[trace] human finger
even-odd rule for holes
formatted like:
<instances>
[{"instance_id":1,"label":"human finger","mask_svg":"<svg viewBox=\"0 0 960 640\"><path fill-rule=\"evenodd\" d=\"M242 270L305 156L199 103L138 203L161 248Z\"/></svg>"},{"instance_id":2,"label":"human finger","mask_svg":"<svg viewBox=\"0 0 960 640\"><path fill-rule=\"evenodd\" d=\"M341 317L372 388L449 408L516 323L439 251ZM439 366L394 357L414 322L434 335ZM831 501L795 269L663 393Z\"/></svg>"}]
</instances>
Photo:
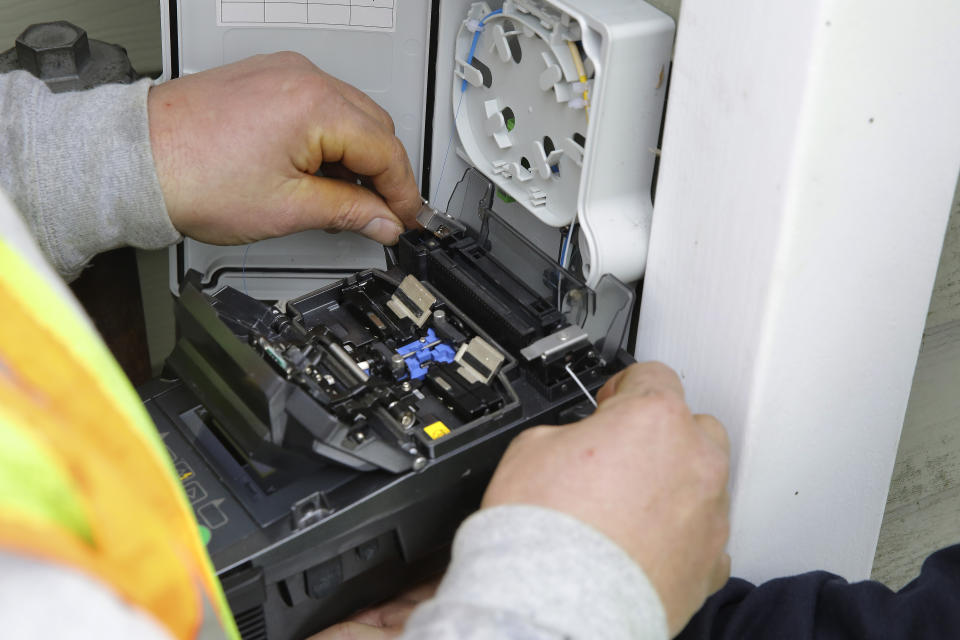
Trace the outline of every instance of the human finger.
<instances>
[{"instance_id":1,"label":"human finger","mask_svg":"<svg viewBox=\"0 0 960 640\"><path fill-rule=\"evenodd\" d=\"M626 369L624 369L610 377L597 393L596 398L598 405L614 395L620 379L626 375Z\"/></svg>"},{"instance_id":2,"label":"human finger","mask_svg":"<svg viewBox=\"0 0 960 640\"><path fill-rule=\"evenodd\" d=\"M355 106L374 119L392 133L395 133L395 124L388 112L384 109L364 92L350 84L334 78L337 82L340 93Z\"/></svg>"},{"instance_id":3,"label":"human finger","mask_svg":"<svg viewBox=\"0 0 960 640\"><path fill-rule=\"evenodd\" d=\"M383 628L390 629L402 630L407 620L418 605L418 603L410 601L403 601L399 602L393 602L381 608L378 613L379 626Z\"/></svg>"},{"instance_id":4,"label":"human finger","mask_svg":"<svg viewBox=\"0 0 960 640\"><path fill-rule=\"evenodd\" d=\"M349 619L353 621L380 627L394 628L402 628L405 624L408 617L419 604L433 597L439 585L440 577L416 586L402 593L393 599L383 604L364 610Z\"/></svg>"},{"instance_id":5,"label":"human finger","mask_svg":"<svg viewBox=\"0 0 960 640\"><path fill-rule=\"evenodd\" d=\"M720 590L726 584L730 577L731 565L731 559L728 553L724 552L718 559L709 577L708 586L708 593L712 594Z\"/></svg>"},{"instance_id":6,"label":"human finger","mask_svg":"<svg viewBox=\"0 0 960 640\"><path fill-rule=\"evenodd\" d=\"M351 621L339 623L312 636L306 640L384 640L397 637L401 630L386 629Z\"/></svg>"},{"instance_id":7,"label":"human finger","mask_svg":"<svg viewBox=\"0 0 960 640\"><path fill-rule=\"evenodd\" d=\"M415 603L419 603L427 600L433 597L439 587L443 575L438 575L437 577L430 579L411 588L401 594L397 599Z\"/></svg>"},{"instance_id":8,"label":"human finger","mask_svg":"<svg viewBox=\"0 0 960 640\"><path fill-rule=\"evenodd\" d=\"M360 180L359 176L354 172L349 170L337 163L322 163L320 171L320 177L334 178L340 180L353 184L359 184Z\"/></svg>"},{"instance_id":9,"label":"human finger","mask_svg":"<svg viewBox=\"0 0 960 640\"><path fill-rule=\"evenodd\" d=\"M695 422L713 442L720 446L725 453L729 454L730 448L729 436L725 428L715 417L705 414L698 414L694 416Z\"/></svg>"},{"instance_id":10,"label":"human finger","mask_svg":"<svg viewBox=\"0 0 960 640\"><path fill-rule=\"evenodd\" d=\"M368 115L352 107L345 110L336 128L323 134L321 154L324 162L338 163L359 175L369 177L376 190L400 220L412 227L422 202L405 149L400 141Z\"/></svg>"},{"instance_id":11,"label":"human finger","mask_svg":"<svg viewBox=\"0 0 960 640\"><path fill-rule=\"evenodd\" d=\"M402 628L407 619L419 602L398 598L362 611L351 617L349 621L356 622L382 628Z\"/></svg>"},{"instance_id":12,"label":"human finger","mask_svg":"<svg viewBox=\"0 0 960 640\"><path fill-rule=\"evenodd\" d=\"M381 198L361 186L335 179L305 176L300 179L300 187L290 199L292 212L288 227L280 231L287 233L313 228L320 228L332 231L355 231L382 244L393 245L403 230L403 225Z\"/></svg>"},{"instance_id":13,"label":"human finger","mask_svg":"<svg viewBox=\"0 0 960 640\"><path fill-rule=\"evenodd\" d=\"M682 384L676 373L664 364L657 362L646 362L634 364L615 375L601 389L597 397L598 404L616 395L623 393L633 393L639 395L645 395L659 391L664 391L675 393L683 398L684 394Z\"/></svg>"}]
</instances>

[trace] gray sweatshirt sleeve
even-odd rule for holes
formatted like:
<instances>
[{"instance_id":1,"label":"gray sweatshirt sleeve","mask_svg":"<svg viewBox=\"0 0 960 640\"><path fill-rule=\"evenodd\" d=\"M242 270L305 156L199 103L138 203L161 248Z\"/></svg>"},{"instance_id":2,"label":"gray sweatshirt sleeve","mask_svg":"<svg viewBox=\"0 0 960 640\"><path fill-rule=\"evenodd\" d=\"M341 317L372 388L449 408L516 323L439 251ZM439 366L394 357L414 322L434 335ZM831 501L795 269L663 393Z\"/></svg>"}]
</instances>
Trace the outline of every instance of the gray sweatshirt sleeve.
<instances>
[{"instance_id":1,"label":"gray sweatshirt sleeve","mask_svg":"<svg viewBox=\"0 0 960 640\"><path fill-rule=\"evenodd\" d=\"M43 83L26 72L20 71L0 75L0 186L11 196L49 262L68 280L75 278L94 254L124 245L155 249L177 242L181 238L168 218L153 160L150 144L146 99L151 82L146 79L130 85L109 85L88 91L52 94Z\"/></svg>"},{"instance_id":2,"label":"gray sweatshirt sleeve","mask_svg":"<svg viewBox=\"0 0 960 640\"><path fill-rule=\"evenodd\" d=\"M419 606L408 621L402 640L460 640L489 638L508 639L661 640L667 638L666 617L659 597L640 567L617 545L592 528L564 514L547 509L517 505L483 510L470 517L460 528L454 541L451 564L434 598Z\"/></svg>"},{"instance_id":3,"label":"gray sweatshirt sleeve","mask_svg":"<svg viewBox=\"0 0 960 640\"><path fill-rule=\"evenodd\" d=\"M53 638L69 638L73 640L173 640L166 630L147 614L129 605L98 580L77 570L24 555L9 553L0 548L0 618L3 622L3 637L21 640L41 640Z\"/></svg>"}]
</instances>

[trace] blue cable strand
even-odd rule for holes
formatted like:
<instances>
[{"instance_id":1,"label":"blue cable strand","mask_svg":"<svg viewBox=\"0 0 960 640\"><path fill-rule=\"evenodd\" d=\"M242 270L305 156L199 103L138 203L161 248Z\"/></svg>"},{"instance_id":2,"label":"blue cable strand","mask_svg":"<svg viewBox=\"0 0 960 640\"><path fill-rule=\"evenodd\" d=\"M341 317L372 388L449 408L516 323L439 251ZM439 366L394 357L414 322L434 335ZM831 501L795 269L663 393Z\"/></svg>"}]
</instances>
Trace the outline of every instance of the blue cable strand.
<instances>
[{"instance_id":1,"label":"blue cable strand","mask_svg":"<svg viewBox=\"0 0 960 640\"><path fill-rule=\"evenodd\" d=\"M571 223L565 238L564 241L561 252L561 266L567 269L569 261L572 256L568 256L567 252L571 245L572 239L577 222L575 219Z\"/></svg>"},{"instance_id":2,"label":"blue cable strand","mask_svg":"<svg viewBox=\"0 0 960 640\"><path fill-rule=\"evenodd\" d=\"M570 225L562 243L559 264L561 271L558 271L557 280L557 309L562 312L562 282L563 278L562 269L567 269L569 261L572 257L572 251L569 251L571 255L567 255L568 251L571 247L572 239L577 222L575 218Z\"/></svg>"},{"instance_id":3,"label":"blue cable strand","mask_svg":"<svg viewBox=\"0 0 960 640\"><path fill-rule=\"evenodd\" d=\"M472 63L480 35L487 20L493 16L500 14L502 14L502 9L497 9L488 14L479 21L477 30L474 32L472 42L466 62L468 66ZM465 78L463 78L461 86L461 92L466 91L467 82Z\"/></svg>"},{"instance_id":4,"label":"blue cable strand","mask_svg":"<svg viewBox=\"0 0 960 640\"><path fill-rule=\"evenodd\" d=\"M454 117L454 132L451 136L447 145L442 163L441 170L437 183L437 191L434 195L434 202L438 196L446 166L448 157L452 144L456 128L456 123L459 117L460 110L467 85L465 77L461 84L461 94ZM472 63L480 35L487 20L491 17L502 13L502 9L497 9L488 14L479 21L477 30L474 32L467 60L468 65Z\"/></svg>"}]
</instances>

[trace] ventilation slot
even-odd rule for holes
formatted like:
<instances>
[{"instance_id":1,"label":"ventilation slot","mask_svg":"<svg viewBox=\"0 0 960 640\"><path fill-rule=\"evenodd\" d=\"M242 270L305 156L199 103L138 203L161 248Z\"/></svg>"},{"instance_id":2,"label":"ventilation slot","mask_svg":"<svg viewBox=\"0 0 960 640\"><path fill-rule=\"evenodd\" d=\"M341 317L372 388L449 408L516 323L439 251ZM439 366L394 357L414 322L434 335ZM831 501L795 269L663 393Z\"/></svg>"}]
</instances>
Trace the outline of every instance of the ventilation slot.
<instances>
[{"instance_id":1,"label":"ventilation slot","mask_svg":"<svg viewBox=\"0 0 960 640\"><path fill-rule=\"evenodd\" d=\"M267 640L267 631L264 613L262 606L258 606L239 613L234 617L242 640Z\"/></svg>"}]
</instances>

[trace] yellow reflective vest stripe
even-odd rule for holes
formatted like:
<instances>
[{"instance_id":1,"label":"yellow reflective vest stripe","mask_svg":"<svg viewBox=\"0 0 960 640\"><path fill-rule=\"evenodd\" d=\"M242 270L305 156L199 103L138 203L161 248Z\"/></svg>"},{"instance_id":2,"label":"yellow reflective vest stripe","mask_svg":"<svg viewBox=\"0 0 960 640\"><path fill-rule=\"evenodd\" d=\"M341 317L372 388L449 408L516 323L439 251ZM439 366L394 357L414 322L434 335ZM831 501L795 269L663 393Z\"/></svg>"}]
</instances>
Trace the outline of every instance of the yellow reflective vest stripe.
<instances>
[{"instance_id":1,"label":"yellow reflective vest stripe","mask_svg":"<svg viewBox=\"0 0 960 640\"><path fill-rule=\"evenodd\" d=\"M226 637L240 638L175 470L152 423L133 388L88 323L9 245L0 237L0 549L26 553L81 570L109 585L122 599L151 615L176 638L195 638L203 625L203 601L213 603Z\"/></svg>"}]
</instances>

